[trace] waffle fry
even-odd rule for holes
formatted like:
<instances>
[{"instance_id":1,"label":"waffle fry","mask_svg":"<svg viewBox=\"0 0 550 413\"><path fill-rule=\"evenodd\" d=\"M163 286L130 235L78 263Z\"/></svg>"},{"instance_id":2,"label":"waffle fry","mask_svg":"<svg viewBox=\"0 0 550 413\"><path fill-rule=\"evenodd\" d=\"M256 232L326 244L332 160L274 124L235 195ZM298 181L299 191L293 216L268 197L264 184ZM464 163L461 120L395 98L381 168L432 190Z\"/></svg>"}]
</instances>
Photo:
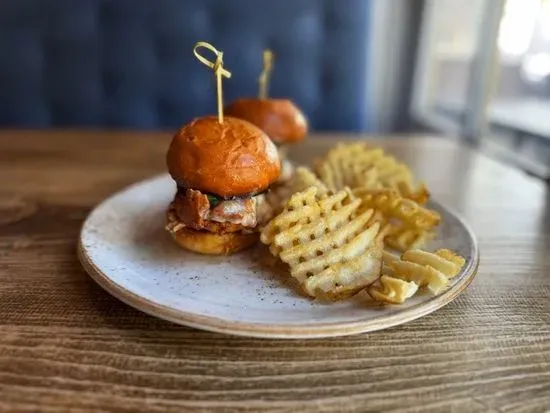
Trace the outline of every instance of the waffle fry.
<instances>
[{"instance_id":1,"label":"waffle fry","mask_svg":"<svg viewBox=\"0 0 550 413\"><path fill-rule=\"evenodd\" d=\"M436 295L447 287L450 279L460 272L466 260L451 251L443 249L430 253L420 249L435 236L435 230L442 218L436 211L424 207L430 196L425 184L417 185L411 170L381 149L370 147L366 143L337 144L315 167L315 171L300 166L289 181L271 191L266 197L277 215L262 229L261 241L268 246L271 254L287 265L293 280L308 296L332 300L344 299L364 289L377 301L395 304L403 303L422 286ZM403 255L397 256L383 250L384 246L400 251Z\"/></svg>"},{"instance_id":2,"label":"waffle fry","mask_svg":"<svg viewBox=\"0 0 550 413\"><path fill-rule=\"evenodd\" d=\"M441 217L437 212L420 206L415 202L409 199L404 198L396 191L388 189L378 190L371 190L363 188L359 188L353 191L354 195L362 200L362 208L373 208L378 210L388 218L397 219L401 221L408 227L420 230L428 230L432 229L440 223Z\"/></svg>"},{"instance_id":3,"label":"waffle fry","mask_svg":"<svg viewBox=\"0 0 550 413\"><path fill-rule=\"evenodd\" d=\"M310 187L317 187L319 195L328 193L328 189L323 182L322 183L308 167L298 167L291 179L283 184L277 186L267 193L267 201L273 210L277 213L281 211L292 194L303 191Z\"/></svg>"},{"instance_id":4,"label":"waffle fry","mask_svg":"<svg viewBox=\"0 0 550 413\"><path fill-rule=\"evenodd\" d=\"M428 252L416 249L418 250L409 250L402 254L401 258L386 252L383 253L383 260L384 264L393 270L393 276L409 282L414 282L420 286L425 287L434 294L442 292L448 285L449 279L455 276L459 273L465 262L464 258L447 249L440 249L433 253Z\"/></svg>"},{"instance_id":5,"label":"waffle fry","mask_svg":"<svg viewBox=\"0 0 550 413\"><path fill-rule=\"evenodd\" d=\"M367 209L372 208L379 212L387 222L391 223L392 229L385 240L387 245L400 251L405 251L409 249L422 247L434 237L433 229L440 223L441 217L436 211L430 210L419 205L410 199L403 198L397 191L389 189L373 190L366 188L356 188L352 193L362 200L362 204L361 209Z\"/></svg>"},{"instance_id":6,"label":"waffle fry","mask_svg":"<svg viewBox=\"0 0 550 413\"><path fill-rule=\"evenodd\" d=\"M391 304L401 304L407 299L413 296L418 291L418 285L414 282L408 282L401 279L384 274L381 277L377 283L372 285L367 288L368 293L374 300Z\"/></svg>"},{"instance_id":7,"label":"waffle fry","mask_svg":"<svg viewBox=\"0 0 550 413\"><path fill-rule=\"evenodd\" d=\"M353 143L351 144L340 144L328 152L324 159L317 163L316 171L320 178L330 190L334 192L347 186L353 189L359 187L370 189L390 188L399 192L403 197L412 199L420 204L426 203L429 198L429 193L423 184L417 189L413 189L413 175L410 169L404 164L398 161L394 157L385 154L381 148L371 148L364 143Z\"/></svg>"},{"instance_id":8,"label":"waffle fry","mask_svg":"<svg viewBox=\"0 0 550 413\"><path fill-rule=\"evenodd\" d=\"M365 161L372 165L372 159L366 159L364 155L366 148L365 144L359 143L353 144L339 144L328 152L324 159L317 164L316 171L320 178L331 191L335 192L342 189L347 186L352 188L356 186L358 180L366 178L367 183L373 183L377 180L377 176L371 168L365 165ZM371 158L384 155L381 149L371 154ZM359 162L358 163L358 159L363 159Z\"/></svg>"},{"instance_id":9,"label":"waffle fry","mask_svg":"<svg viewBox=\"0 0 550 413\"><path fill-rule=\"evenodd\" d=\"M386 271L390 271L390 275L394 276L394 265L395 263L400 261L400 256L394 254L385 250L383 252L383 265L384 273L387 274L389 273Z\"/></svg>"},{"instance_id":10,"label":"waffle fry","mask_svg":"<svg viewBox=\"0 0 550 413\"><path fill-rule=\"evenodd\" d=\"M452 251L447 249L439 249L434 253L430 253L420 250L413 250L407 251L402 255L402 259L410 262L414 262L418 264L431 267L443 273L449 278L453 278L458 274L465 263L465 259Z\"/></svg>"},{"instance_id":11,"label":"waffle fry","mask_svg":"<svg viewBox=\"0 0 550 413\"><path fill-rule=\"evenodd\" d=\"M372 209L356 214L362 200L357 199L346 189L332 195L325 193L317 187L311 187L306 190L293 195L286 205L282 213L273 219L262 232L261 241L269 246L271 252L289 265L291 276L298 280L303 289L309 296L333 300L337 300L349 297L373 282L380 276L384 230L379 223L370 221L375 215Z\"/></svg>"},{"instance_id":12,"label":"waffle fry","mask_svg":"<svg viewBox=\"0 0 550 413\"><path fill-rule=\"evenodd\" d=\"M315 187L318 188L317 195L322 197L328 193L328 189L324 183L318 179L316 175L309 168L303 167L298 167L295 174L291 182L291 187L292 193L295 193L303 191L311 187Z\"/></svg>"},{"instance_id":13,"label":"waffle fry","mask_svg":"<svg viewBox=\"0 0 550 413\"><path fill-rule=\"evenodd\" d=\"M431 231L418 231L413 229L392 227L384 241L387 246L401 252L404 252L408 250L424 248L428 242L435 238L435 232Z\"/></svg>"},{"instance_id":14,"label":"waffle fry","mask_svg":"<svg viewBox=\"0 0 550 413\"><path fill-rule=\"evenodd\" d=\"M417 189L413 189L410 183L404 182L398 182L396 186L397 192L404 198L410 199L420 205L425 205L430 198L430 194L427 188L424 183L420 184Z\"/></svg>"},{"instance_id":15,"label":"waffle fry","mask_svg":"<svg viewBox=\"0 0 550 413\"><path fill-rule=\"evenodd\" d=\"M412 186L413 177L412 173L408 166L399 162L393 156L386 155L382 152L384 156L373 158L373 167L375 167L378 172L378 181L382 183L384 187L397 188L398 183L406 183Z\"/></svg>"}]
</instances>

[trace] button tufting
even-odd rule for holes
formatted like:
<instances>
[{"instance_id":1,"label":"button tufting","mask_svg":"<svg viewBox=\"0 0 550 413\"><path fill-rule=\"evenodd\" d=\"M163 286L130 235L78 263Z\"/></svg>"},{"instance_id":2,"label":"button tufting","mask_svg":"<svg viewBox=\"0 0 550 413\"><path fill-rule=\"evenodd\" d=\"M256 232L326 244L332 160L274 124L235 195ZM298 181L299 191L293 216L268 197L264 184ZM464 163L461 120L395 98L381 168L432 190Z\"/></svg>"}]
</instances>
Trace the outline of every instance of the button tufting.
<instances>
[{"instance_id":1,"label":"button tufting","mask_svg":"<svg viewBox=\"0 0 550 413\"><path fill-rule=\"evenodd\" d=\"M270 88L273 97L288 97L301 106L308 116L313 128L354 130L368 128L364 116L368 108L366 80L369 1L360 0L332 0L320 1L314 0L263 2L252 0L214 1L206 0L59 0L47 2L39 0L2 0L0 7L0 125L21 126L108 126L132 128L175 128L193 117L216 112L215 91L212 78L192 56L192 45L199 40L211 42L224 51L225 65L232 71L233 77L224 83L224 97L227 102L242 96L257 96L258 90L257 79L262 67L261 53L267 46L275 51L275 63Z\"/></svg>"}]
</instances>

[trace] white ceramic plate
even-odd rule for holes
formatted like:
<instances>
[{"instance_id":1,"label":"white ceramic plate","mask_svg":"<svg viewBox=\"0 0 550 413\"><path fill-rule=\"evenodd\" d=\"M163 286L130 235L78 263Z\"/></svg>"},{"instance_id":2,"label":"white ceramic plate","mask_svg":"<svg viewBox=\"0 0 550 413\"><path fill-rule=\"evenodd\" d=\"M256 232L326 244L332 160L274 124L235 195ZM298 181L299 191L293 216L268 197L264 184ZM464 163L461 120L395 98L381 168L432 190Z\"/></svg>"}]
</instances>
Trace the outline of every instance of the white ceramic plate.
<instances>
[{"instance_id":1,"label":"white ceramic plate","mask_svg":"<svg viewBox=\"0 0 550 413\"><path fill-rule=\"evenodd\" d=\"M340 336L378 330L407 322L432 312L450 302L463 291L475 276L479 259L475 238L464 222L444 207L435 203L429 205L441 213L443 222L430 248L445 247L456 251L466 258L466 264L449 289L437 297L422 293L401 305L377 305L361 294L348 301L327 304L314 301L297 294L271 268L262 264L262 252L259 248L227 257L208 257L184 251L176 245L163 227L165 211L175 192L175 186L168 174L133 185L105 200L92 212L84 223L80 238L79 255L83 266L93 279L111 294L128 304L149 314L181 324L203 329L237 335L278 338L306 338Z\"/></svg>"}]
</instances>

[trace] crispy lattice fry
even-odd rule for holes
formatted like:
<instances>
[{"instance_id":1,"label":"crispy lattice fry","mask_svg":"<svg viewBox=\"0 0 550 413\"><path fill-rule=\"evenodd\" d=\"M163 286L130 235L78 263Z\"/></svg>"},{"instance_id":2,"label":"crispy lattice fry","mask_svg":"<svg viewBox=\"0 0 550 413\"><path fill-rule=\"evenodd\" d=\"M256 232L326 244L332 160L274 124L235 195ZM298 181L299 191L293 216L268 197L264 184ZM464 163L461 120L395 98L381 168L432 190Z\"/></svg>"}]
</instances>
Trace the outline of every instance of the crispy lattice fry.
<instances>
[{"instance_id":1,"label":"crispy lattice fry","mask_svg":"<svg viewBox=\"0 0 550 413\"><path fill-rule=\"evenodd\" d=\"M362 143L354 143L352 144L339 144L328 152L324 159L317 164L316 171L320 178L331 191L335 192L346 187L352 188L356 186L359 180L366 180L363 185L367 186L376 182L377 178L377 174L372 168L373 158L383 156L383 151L379 149L369 153L370 158L365 157L366 146Z\"/></svg>"},{"instance_id":2,"label":"crispy lattice fry","mask_svg":"<svg viewBox=\"0 0 550 413\"><path fill-rule=\"evenodd\" d=\"M328 152L324 159L319 162L317 166L316 171L320 178L333 193L346 187L353 188L360 185L371 188L380 187L378 171L374 167L377 162L384 157L384 152L381 148L372 149L368 148L364 143L355 143L351 144L339 144Z\"/></svg>"},{"instance_id":3,"label":"crispy lattice fry","mask_svg":"<svg viewBox=\"0 0 550 413\"><path fill-rule=\"evenodd\" d=\"M284 207L289 198L295 193L303 191L310 187L318 187L318 195L320 195L328 193L328 189L323 182L321 182L309 168L301 166L297 168L291 179L283 184L277 186L267 193L267 200L272 209L278 214Z\"/></svg>"},{"instance_id":4,"label":"crispy lattice fry","mask_svg":"<svg viewBox=\"0 0 550 413\"><path fill-rule=\"evenodd\" d=\"M385 154L381 148L373 148L364 143L353 143L349 144L340 144L331 150L327 154L316 166L316 172L329 189L334 192L345 187L354 188L361 187L372 189L390 188L396 190L405 198L409 198L420 204L426 203L429 198L429 193L424 185L420 185L417 189L413 188L413 175L408 166L398 161L394 157Z\"/></svg>"},{"instance_id":5,"label":"crispy lattice fry","mask_svg":"<svg viewBox=\"0 0 550 413\"><path fill-rule=\"evenodd\" d=\"M459 273L465 262L464 258L447 249L439 249L434 253L418 250L411 250L407 251L399 258L392 254L385 252L383 254L383 260L385 265L393 269L393 276L408 281L412 281L420 286L425 287L434 294L440 293L447 287L449 278L456 276Z\"/></svg>"},{"instance_id":6,"label":"crispy lattice fry","mask_svg":"<svg viewBox=\"0 0 550 413\"><path fill-rule=\"evenodd\" d=\"M316 186L292 195L281 214L274 218L262 232L261 241L269 246L272 253L289 265L291 274L300 284L305 292L310 296L334 300L349 297L373 282L380 276L384 230L380 231L380 223L371 221L375 214L373 210L367 210L357 214L361 201L357 199L346 189L332 195L320 192Z\"/></svg>"},{"instance_id":7,"label":"crispy lattice fry","mask_svg":"<svg viewBox=\"0 0 550 413\"><path fill-rule=\"evenodd\" d=\"M374 148L370 147L364 143L353 143L349 144L339 144L328 152L325 157L318 164L316 170L322 181L333 191L341 189L347 186L353 188L357 186L365 186L369 187L369 184L379 182L388 186L392 186L398 182L412 182L412 174L410 170L406 165L399 162L394 158L385 154L381 148Z\"/></svg>"},{"instance_id":8,"label":"crispy lattice fry","mask_svg":"<svg viewBox=\"0 0 550 413\"><path fill-rule=\"evenodd\" d=\"M388 274L387 270L391 271L390 275L393 275L393 267L394 263L401 261L399 256L387 251L388 250L384 250L383 253L383 258L384 274Z\"/></svg>"},{"instance_id":9,"label":"crispy lattice fry","mask_svg":"<svg viewBox=\"0 0 550 413\"><path fill-rule=\"evenodd\" d=\"M354 195L362 200L362 208L373 208L380 211L389 219L396 219L402 221L403 225L411 229L424 230L428 230L432 229L440 223L441 219L440 215L435 211L426 208L409 199L404 198L396 191L389 189L373 190L362 188L358 188L353 191Z\"/></svg>"},{"instance_id":10,"label":"crispy lattice fry","mask_svg":"<svg viewBox=\"0 0 550 413\"><path fill-rule=\"evenodd\" d=\"M311 169L304 167L298 167L291 181L291 185L292 193L295 193L303 191L311 187L315 187L318 188L317 195L322 197L328 193L328 189L324 183L318 179Z\"/></svg>"},{"instance_id":11,"label":"crispy lattice fry","mask_svg":"<svg viewBox=\"0 0 550 413\"><path fill-rule=\"evenodd\" d=\"M431 210L419 205L410 199L403 198L397 191L389 189L375 190L364 188L357 188L352 192L363 201L360 210L372 208L381 214L386 222L390 223L392 227L384 241L387 245L400 251L422 247L435 236L433 229L440 223L441 217L436 211Z\"/></svg>"},{"instance_id":12,"label":"crispy lattice fry","mask_svg":"<svg viewBox=\"0 0 550 413\"><path fill-rule=\"evenodd\" d=\"M427 188L424 183L420 184L417 189L413 189L410 183L404 182L398 182L395 188L402 197L409 199L421 205L425 205L430 198L430 194Z\"/></svg>"},{"instance_id":13,"label":"crispy lattice fry","mask_svg":"<svg viewBox=\"0 0 550 413\"><path fill-rule=\"evenodd\" d=\"M431 267L442 273L449 278L455 277L458 274L465 263L465 259L452 251L447 249L438 249L435 253L431 253L420 250L410 250L403 253L402 260L413 262L422 265Z\"/></svg>"},{"instance_id":14,"label":"crispy lattice fry","mask_svg":"<svg viewBox=\"0 0 550 413\"><path fill-rule=\"evenodd\" d=\"M396 160L394 157L385 154L381 157L373 158L373 167L376 168L378 175L378 181L382 183L385 187L396 188L399 183L403 183L412 184L413 176L411 171L408 166Z\"/></svg>"},{"instance_id":15,"label":"crispy lattice fry","mask_svg":"<svg viewBox=\"0 0 550 413\"><path fill-rule=\"evenodd\" d=\"M413 230L413 229L392 226L392 227L384 241L387 246L401 252L413 249L420 249L425 247L429 241L435 238L436 235L434 231Z\"/></svg>"},{"instance_id":16,"label":"crispy lattice fry","mask_svg":"<svg viewBox=\"0 0 550 413\"><path fill-rule=\"evenodd\" d=\"M367 292L374 300L391 304L401 304L407 299L413 296L418 291L418 285L414 282L410 282L384 274L381 277L378 282L368 287Z\"/></svg>"}]
</instances>

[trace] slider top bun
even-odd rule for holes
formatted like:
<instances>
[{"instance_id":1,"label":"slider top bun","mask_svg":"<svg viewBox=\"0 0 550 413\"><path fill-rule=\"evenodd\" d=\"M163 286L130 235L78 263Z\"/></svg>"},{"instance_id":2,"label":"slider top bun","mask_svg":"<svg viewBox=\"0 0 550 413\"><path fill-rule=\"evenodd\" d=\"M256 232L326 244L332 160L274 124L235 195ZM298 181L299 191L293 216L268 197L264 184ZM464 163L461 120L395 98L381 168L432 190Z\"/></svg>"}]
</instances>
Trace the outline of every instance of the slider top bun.
<instances>
[{"instance_id":1,"label":"slider top bun","mask_svg":"<svg viewBox=\"0 0 550 413\"><path fill-rule=\"evenodd\" d=\"M306 136L308 129L308 124L304 115L298 107L289 100L281 99L239 99L227 106L224 111L226 115L246 120L260 128L275 142L279 144L292 143L300 141Z\"/></svg>"},{"instance_id":2,"label":"slider top bun","mask_svg":"<svg viewBox=\"0 0 550 413\"><path fill-rule=\"evenodd\" d=\"M280 163L276 147L262 130L246 121L224 116L224 122L219 124L217 116L209 116L195 119L181 128L174 136L167 155L167 164L169 172L175 181L181 186L198 190L225 198L250 195L266 190L280 176Z\"/></svg>"}]
</instances>

